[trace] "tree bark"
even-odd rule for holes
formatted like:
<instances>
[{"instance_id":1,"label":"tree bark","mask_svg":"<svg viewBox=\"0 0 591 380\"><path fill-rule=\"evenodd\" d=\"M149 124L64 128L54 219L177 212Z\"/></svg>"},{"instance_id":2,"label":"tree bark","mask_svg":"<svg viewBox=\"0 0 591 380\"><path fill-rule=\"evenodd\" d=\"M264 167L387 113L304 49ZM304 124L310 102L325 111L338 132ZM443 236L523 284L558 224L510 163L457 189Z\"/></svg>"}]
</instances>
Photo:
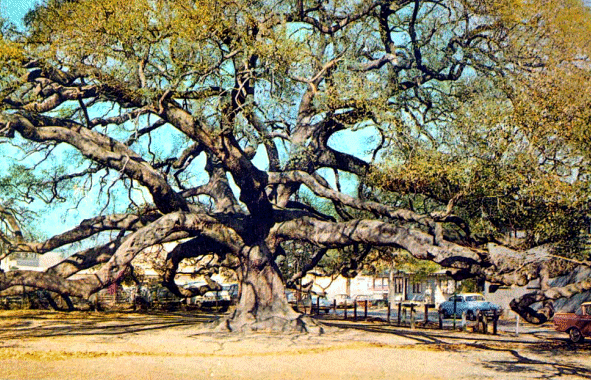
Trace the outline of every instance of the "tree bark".
<instances>
[{"instance_id":1,"label":"tree bark","mask_svg":"<svg viewBox=\"0 0 591 380\"><path fill-rule=\"evenodd\" d=\"M308 317L294 311L287 299L284 284L279 269L272 260L267 260L268 255L261 252L268 250L264 246L249 247L244 249L245 256L241 262L241 266L238 271L240 286L240 298L235 310L222 324L220 328L232 331L248 332L253 331L275 331L279 332L292 331L315 333L319 334L323 332L322 328L318 326Z\"/></svg>"}]
</instances>

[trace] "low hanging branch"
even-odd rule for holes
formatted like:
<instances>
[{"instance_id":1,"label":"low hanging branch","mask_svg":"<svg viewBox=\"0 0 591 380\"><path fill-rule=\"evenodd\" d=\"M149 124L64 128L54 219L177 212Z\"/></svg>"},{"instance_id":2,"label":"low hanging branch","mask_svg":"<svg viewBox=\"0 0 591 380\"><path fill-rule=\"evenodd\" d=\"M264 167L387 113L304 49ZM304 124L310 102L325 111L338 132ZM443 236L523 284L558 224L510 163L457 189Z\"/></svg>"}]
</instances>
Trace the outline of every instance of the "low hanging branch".
<instances>
[{"instance_id":1,"label":"low hanging branch","mask_svg":"<svg viewBox=\"0 0 591 380\"><path fill-rule=\"evenodd\" d=\"M68 267L66 262L55 270L43 272L13 271L0 275L0 288L4 289L19 285L46 289L61 294L85 298L115 282L119 278L136 255L145 249L166 241L173 232L198 232L213 238L222 238L233 239L233 243L241 241L237 235L231 231L222 228L212 229L212 225L220 227L218 222L214 219L205 215L200 215L181 213L175 213L166 215L149 225L140 229L125 238L107 262L91 277L78 280L66 280L63 273L55 273ZM237 248L230 243L233 249Z\"/></svg>"}]
</instances>

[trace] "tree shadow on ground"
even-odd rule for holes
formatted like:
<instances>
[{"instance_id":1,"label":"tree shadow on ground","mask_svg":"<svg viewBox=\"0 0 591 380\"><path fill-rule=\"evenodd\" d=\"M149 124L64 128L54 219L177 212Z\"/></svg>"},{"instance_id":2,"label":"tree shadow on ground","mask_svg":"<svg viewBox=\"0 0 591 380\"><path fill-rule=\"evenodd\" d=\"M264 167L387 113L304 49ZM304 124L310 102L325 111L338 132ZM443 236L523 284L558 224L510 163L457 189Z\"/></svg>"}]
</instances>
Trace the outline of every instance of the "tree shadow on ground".
<instances>
[{"instance_id":1,"label":"tree shadow on ground","mask_svg":"<svg viewBox=\"0 0 591 380\"><path fill-rule=\"evenodd\" d=\"M576 377L586 379L591 379L591 367L562 361L558 363L557 358L566 359L568 352L561 349L556 348L557 344L549 344L533 344L525 350L519 350L507 348L490 347L486 345L482 345L482 349L493 351L502 351L510 354L512 356L506 360L497 360L483 361L483 366L500 373L521 374L535 377L541 379L571 378ZM591 348L581 350L580 348L570 348L583 353L584 357L588 357ZM526 356L530 353L543 358L537 359Z\"/></svg>"},{"instance_id":2,"label":"tree shadow on ground","mask_svg":"<svg viewBox=\"0 0 591 380\"><path fill-rule=\"evenodd\" d=\"M414 345L437 351L452 351L459 352L469 350L481 351L480 360L474 364L496 372L501 379L505 376L545 379L552 379L561 377L591 379L591 366L586 364L591 350L591 343L580 345L573 345L565 339L538 338L526 340L506 335L498 336L433 329L413 329L377 322L356 322L322 318L317 320L329 328L359 331L378 334L389 334L408 339L404 346L410 347ZM17 339L69 336L101 336L108 337L181 327L199 327L210 326L220 318L220 314L199 312L192 313L182 312L85 312L64 313L31 311L16 313L0 313L0 341L17 341ZM228 335L220 334L221 339L229 339Z\"/></svg>"},{"instance_id":3,"label":"tree shadow on ground","mask_svg":"<svg viewBox=\"0 0 591 380\"><path fill-rule=\"evenodd\" d=\"M398 326L392 324L369 322L364 321L360 322L356 322L333 320L321 320L324 325L345 329L352 329L374 333L393 334L397 336L409 339L416 343L429 344L450 344L459 343L466 344L487 342L485 341L497 342L499 338L495 338L493 335L477 334L471 334L466 333L462 334L449 330L442 330L429 328L425 329L421 328L411 329L410 327ZM524 343L520 340L509 340L505 339L503 342L519 344Z\"/></svg>"},{"instance_id":4,"label":"tree shadow on ground","mask_svg":"<svg viewBox=\"0 0 591 380\"><path fill-rule=\"evenodd\" d=\"M161 330L174 327L202 325L215 322L220 316L212 313L155 312L80 312L68 313L31 311L14 314L0 314L0 340L28 338L57 337L61 336L108 335L130 334L153 330Z\"/></svg>"},{"instance_id":5,"label":"tree shadow on ground","mask_svg":"<svg viewBox=\"0 0 591 380\"><path fill-rule=\"evenodd\" d=\"M476 333L460 333L455 331L432 329L413 329L383 323L367 322L354 322L338 320L323 320L322 323L328 326L337 328L358 330L371 333L390 334L409 339L414 344L435 350L455 351L472 350L482 351L480 363L483 367L495 371L501 379L504 374L513 376L521 374L525 377L542 379L569 378L591 379L591 365L576 363L577 358L584 363L591 353L591 343L575 345L565 339L547 338L539 338L535 341L521 339L517 337L488 335ZM487 352L505 354L499 361L499 355L486 355Z\"/></svg>"}]
</instances>

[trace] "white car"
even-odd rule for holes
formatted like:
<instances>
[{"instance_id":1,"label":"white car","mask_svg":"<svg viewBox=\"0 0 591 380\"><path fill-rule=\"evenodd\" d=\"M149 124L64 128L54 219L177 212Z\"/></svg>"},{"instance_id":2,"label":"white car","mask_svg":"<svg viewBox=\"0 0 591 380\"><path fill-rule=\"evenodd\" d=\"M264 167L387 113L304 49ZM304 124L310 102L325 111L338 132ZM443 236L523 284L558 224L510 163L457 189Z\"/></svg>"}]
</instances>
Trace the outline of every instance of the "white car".
<instances>
[{"instance_id":1,"label":"white car","mask_svg":"<svg viewBox=\"0 0 591 380\"><path fill-rule=\"evenodd\" d=\"M189 298L187 303L191 305L195 305L206 308L211 308L218 307L216 308L226 309L231 305L232 299L228 290L223 289L218 291L209 291L202 295L193 296ZM185 289L198 288L207 284L204 282L195 282L193 283L189 283L184 286Z\"/></svg>"}]
</instances>

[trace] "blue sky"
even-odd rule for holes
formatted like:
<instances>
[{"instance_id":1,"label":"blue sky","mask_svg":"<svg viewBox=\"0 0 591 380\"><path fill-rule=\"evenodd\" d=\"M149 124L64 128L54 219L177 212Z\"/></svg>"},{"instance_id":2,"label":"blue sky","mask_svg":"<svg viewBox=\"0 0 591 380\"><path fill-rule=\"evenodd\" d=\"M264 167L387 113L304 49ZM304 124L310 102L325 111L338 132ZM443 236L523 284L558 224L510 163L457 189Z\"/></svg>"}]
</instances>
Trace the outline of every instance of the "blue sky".
<instances>
[{"instance_id":1,"label":"blue sky","mask_svg":"<svg viewBox=\"0 0 591 380\"><path fill-rule=\"evenodd\" d=\"M0 0L0 8L3 16L7 17L17 25L29 9L30 10L36 3L39 3L39 0Z\"/></svg>"}]
</instances>

